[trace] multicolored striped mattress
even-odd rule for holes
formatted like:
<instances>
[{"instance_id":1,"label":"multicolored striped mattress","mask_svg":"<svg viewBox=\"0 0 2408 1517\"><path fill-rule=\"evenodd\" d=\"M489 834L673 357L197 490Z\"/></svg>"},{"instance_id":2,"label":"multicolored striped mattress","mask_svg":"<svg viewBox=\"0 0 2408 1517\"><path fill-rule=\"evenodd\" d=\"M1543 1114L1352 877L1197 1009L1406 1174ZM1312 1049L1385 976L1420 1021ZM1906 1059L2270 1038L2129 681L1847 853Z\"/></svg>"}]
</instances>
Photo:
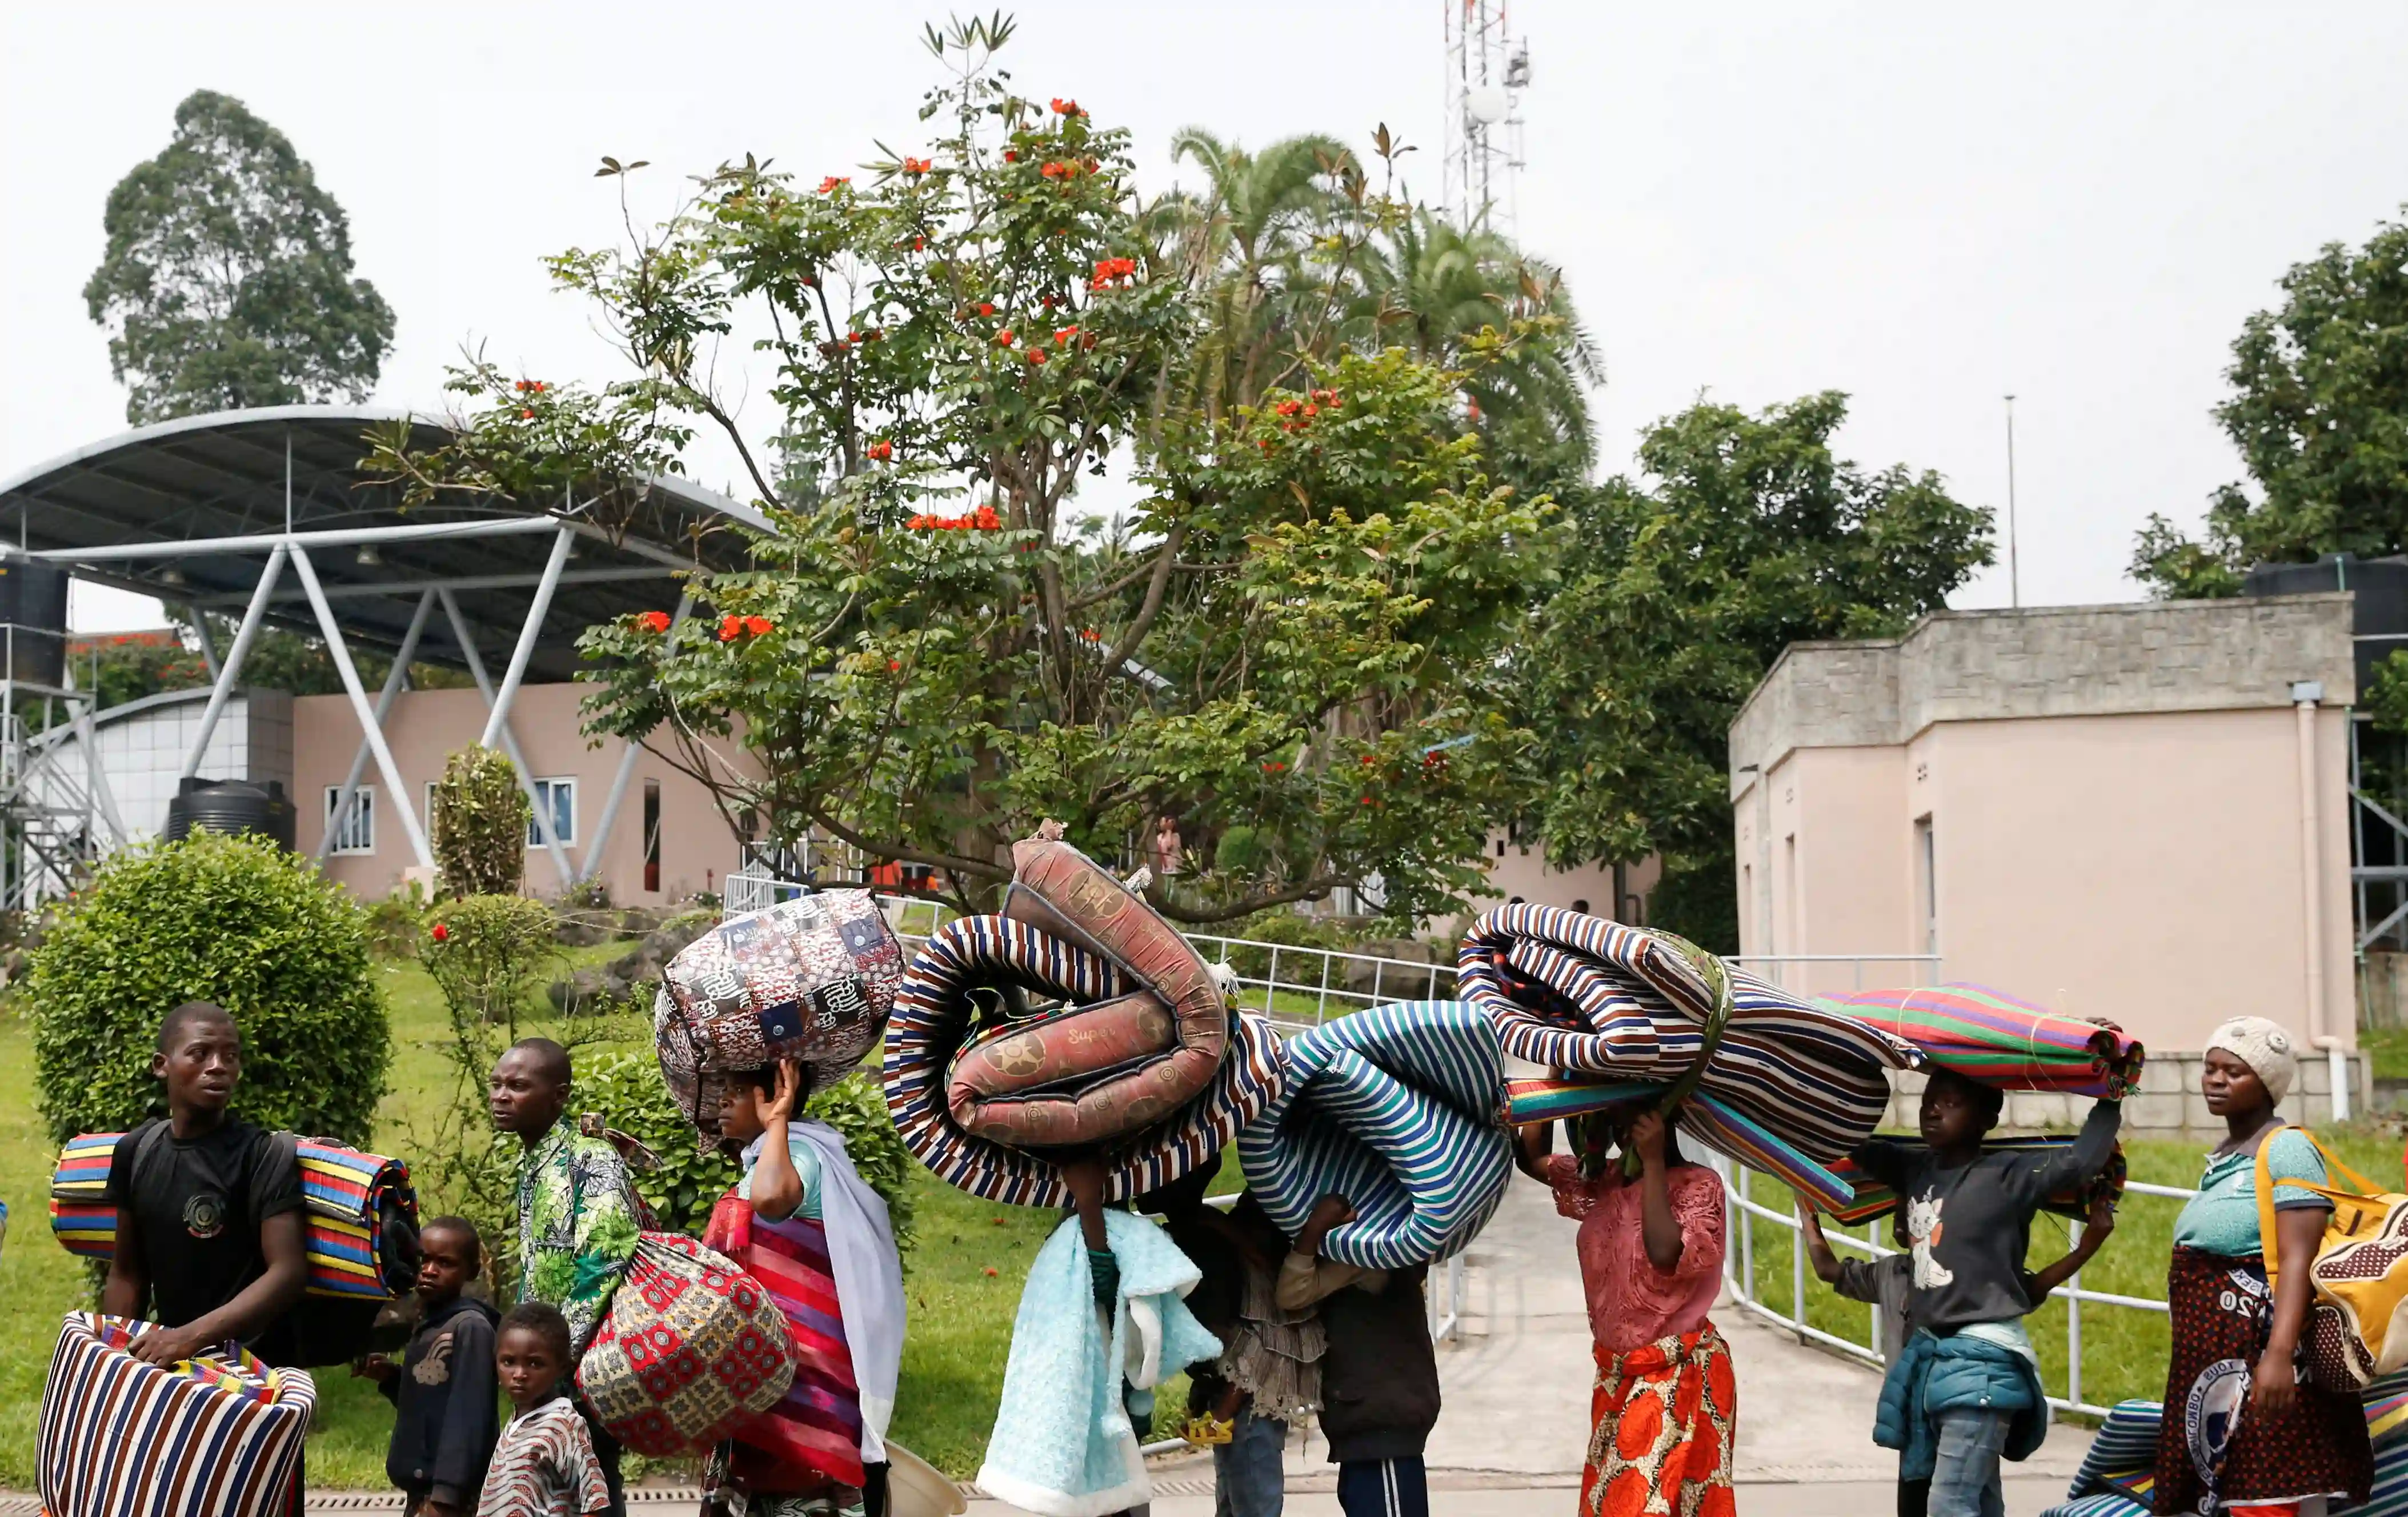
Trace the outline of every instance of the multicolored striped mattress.
<instances>
[{"instance_id":1,"label":"multicolored striped mattress","mask_svg":"<svg viewBox=\"0 0 2408 1517\"><path fill-rule=\"evenodd\" d=\"M415 1228L419 1209L407 1166L397 1159L373 1154L320 1138L294 1140L305 1200L305 1242L309 1270L308 1294L324 1297L385 1300L408 1288L407 1263L385 1258L385 1224L397 1217ZM104 1198L111 1160L122 1133L95 1133L73 1137L63 1149L53 1181L50 1209L53 1235L71 1254L105 1260L114 1257L116 1211Z\"/></svg>"},{"instance_id":2,"label":"multicolored striped mattress","mask_svg":"<svg viewBox=\"0 0 2408 1517\"><path fill-rule=\"evenodd\" d=\"M1859 992L1821 1004L1915 1044L1932 1062L1966 1077L2000 1089L2041 1091L2120 1100L2138 1088L2145 1055L2143 1044L2114 1028L2058 1014L1995 990L1969 983L1944 986Z\"/></svg>"},{"instance_id":3,"label":"multicolored striped mattress","mask_svg":"<svg viewBox=\"0 0 2408 1517\"><path fill-rule=\"evenodd\" d=\"M1352 1203L1357 1218L1331 1232L1320 1251L1326 1257L1366 1267L1398 1268L1443 1259L1464 1248L1496 1211L1512 1174L1511 1141L1496 1119L1501 1061L1495 1033L1485 1017L1461 1001L1388 1005L1356 1012L1284 1041L1281 1051L1285 1079L1278 1095L1237 1137L1239 1154L1249 1186L1275 1224L1293 1237L1322 1195L1341 1194Z\"/></svg>"},{"instance_id":4,"label":"multicolored striped mattress","mask_svg":"<svg viewBox=\"0 0 2408 1517\"><path fill-rule=\"evenodd\" d=\"M1824 1166L1706 1090L1693 1092L1682 1107L1681 1128L1735 1160L1811 1196L1835 1216L1856 1201L1854 1177L1842 1175L1845 1160ZM1501 1117L1509 1125L1569 1119L1639 1102L1658 1103L1670 1087L1666 1082L1569 1079L1513 1079L1504 1081Z\"/></svg>"},{"instance_id":5,"label":"multicolored striped mattress","mask_svg":"<svg viewBox=\"0 0 2408 1517\"><path fill-rule=\"evenodd\" d=\"M298 1370L271 1368L233 1344L222 1353L163 1368L143 1364L124 1351L138 1324L91 1311L66 1313L44 1385L36 1445L36 1486L49 1517L165 1517L169 1514L209 1513L213 1517L271 1517L287 1504L317 1394L312 1378Z\"/></svg>"},{"instance_id":6,"label":"multicolored striped mattress","mask_svg":"<svg viewBox=\"0 0 2408 1517\"><path fill-rule=\"evenodd\" d=\"M907 1148L937 1176L980 1198L1004 1204L1059 1207L1070 1199L1056 1165L1040 1152L1010 1146L970 1131L955 1121L947 1102L948 1071L1000 987L1008 985L1082 1005L1139 988L1107 960L1018 922L985 916L958 919L935 932L907 971L886 1035L882 1073L887 1108ZM1183 1176L1221 1151L1269 1101L1281 1085L1280 1040L1265 1019L1249 1012L1232 1012L1229 1052L1203 1094L1160 1121L1112 1143L1107 1153L1106 1201L1127 1201Z\"/></svg>"},{"instance_id":7,"label":"multicolored striped mattress","mask_svg":"<svg viewBox=\"0 0 2408 1517\"><path fill-rule=\"evenodd\" d=\"M1491 1020L1505 1052L1545 1067L1567 1081L1674 1083L1699 1058L1715 997L1677 940L1631 926L1558 909L1523 904L1493 909L1477 919L1459 950L1459 994ZM1890 1100L1889 1071L1919 1066L1924 1056L1912 1043L1735 969L1728 972L1733 1009L1684 1120L1698 1138L1750 1164L1781 1149L1826 1166L1872 1134ZM1742 1122L1762 1138L1743 1138Z\"/></svg>"},{"instance_id":8,"label":"multicolored striped mattress","mask_svg":"<svg viewBox=\"0 0 2408 1517\"><path fill-rule=\"evenodd\" d=\"M2096 1434L2064 1502L2047 1510L2042 1517L2148 1517L2155 1482L2155 1457L2163 1405L2157 1401L2127 1400L2113 1408ZM2361 1393L2374 1454L2374 1487L2368 1504L2347 1509L2352 1517L2408 1517L2408 1374L2380 1380Z\"/></svg>"}]
</instances>

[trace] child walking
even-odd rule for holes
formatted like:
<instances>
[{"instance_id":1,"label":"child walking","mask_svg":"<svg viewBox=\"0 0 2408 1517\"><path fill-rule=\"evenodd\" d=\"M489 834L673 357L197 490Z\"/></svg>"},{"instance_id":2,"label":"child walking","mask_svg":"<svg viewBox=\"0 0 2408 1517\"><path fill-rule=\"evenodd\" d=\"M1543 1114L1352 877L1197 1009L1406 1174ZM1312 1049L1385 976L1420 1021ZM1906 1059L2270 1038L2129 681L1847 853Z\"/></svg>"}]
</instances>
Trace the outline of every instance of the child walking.
<instances>
[{"instance_id":1,"label":"child walking","mask_svg":"<svg viewBox=\"0 0 2408 1517\"><path fill-rule=\"evenodd\" d=\"M2024 1267L2032 1218L2049 1194L2089 1181L2111 1160L2121 1114L2116 1101L2098 1101L2072 1146L2056 1151L1983 1153L1982 1142L2003 1109L2003 1092L1941 1068L1929 1077L1919 1111L1924 1151L1875 1139L1851 1155L1861 1171L1897 1192L1904 1208L1912 1263L1907 1314L1913 1332L1884 1382L1874 1441L1901 1452L1900 1481L1929 1479L1929 1517L2000 1517L2003 1510L2000 1460L2027 1458L2046 1437L2047 1410L2024 1322L2036 1304Z\"/></svg>"},{"instance_id":2,"label":"child walking","mask_svg":"<svg viewBox=\"0 0 2408 1517\"><path fill-rule=\"evenodd\" d=\"M742 1497L747 1517L879 1517L884 1507L884 1432L893 1406L906 1318L899 1262L885 1203L859 1177L836 1129L796 1112L806 1090L800 1066L790 1060L729 1078L718 1110L722 1140L741 1146L744 1179L714 1209L704 1241L744 1266L778 1301L799 1352L795 1382L781 1403L738 1439L715 1452L706 1474L705 1488Z\"/></svg>"},{"instance_id":3,"label":"child walking","mask_svg":"<svg viewBox=\"0 0 2408 1517\"><path fill-rule=\"evenodd\" d=\"M593 1517L609 1510L612 1499L583 1416L562 1393L562 1382L570 1367L570 1328L559 1309L539 1302L523 1302L502 1318L494 1352L495 1373L514 1410L494 1449L477 1508L477 1517Z\"/></svg>"},{"instance_id":4,"label":"child walking","mask_svg":"<svg viewBox=\"0 0 2408 1517\"><path fill-rule=\"evenodd\" d=\"M1396 1270L1368 1269L1318 1256L1328 1233L1355 1216L1350 1198L1331 1194L1319 1198L1282 1265L1276 1290L1277 1306L1291 1312L1319 1304L1326 1338L1323 1363L1321 1424L1332 1461L1340 1465L1337 1496L1345 1517L1429 1517L1424 1450L1440 1411L1440 1393L1423 1291L1426 1265Z\"/></svg>"},{"instance_id":5,"label":"child walking","mask_svg":"<svg viewBox=\"0 0 2408 1517\"><path fill-rule=\"evenodd\" d=\"M462 1292L482 1271L482 1239L471 1222L456 1216L441 1216L425 1223L420 1233L421 1262L414 1290L423 1314L398 1367L383 1355L370 1355L358 1367L395 1406L396 1417L388 1453L387 1476L405 1495L407 1517L466 1517L476 1509L497 1439L494 1309Z\"/></svg>"}]
</instances>

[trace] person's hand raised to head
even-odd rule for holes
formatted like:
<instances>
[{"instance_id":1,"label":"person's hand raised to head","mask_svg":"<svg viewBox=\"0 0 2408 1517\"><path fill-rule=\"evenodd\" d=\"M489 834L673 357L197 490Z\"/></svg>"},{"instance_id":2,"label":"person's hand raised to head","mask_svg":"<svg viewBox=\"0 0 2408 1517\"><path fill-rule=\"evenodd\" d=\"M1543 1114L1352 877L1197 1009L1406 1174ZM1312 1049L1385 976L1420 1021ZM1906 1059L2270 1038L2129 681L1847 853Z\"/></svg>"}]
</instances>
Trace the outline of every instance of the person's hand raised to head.
<instances>
[{"instance_id":1,"label":"person's hand raised to head","mask_svg":"<svg viewBox=\"0 0 2408 1517\"><path fill-rule=\"evenodd\" d=\"M760 1109L760 1117L765 1126L770 1123L790 1122L801 1101L802 1081L798 1061L792 1058L779 1060L775 1076L774 1088Z\"/></svg>"},{"instance_id":2,"label":"person's hand raised to head","mask_svg":"<svg viewBox=\"0 0 2408 1517\"><path fill-rule=\"evenodd\" d=\"M1663 1115L1652 1109L1646 1109L1632 1118L1627 1133L1627 1140L1639 1156L1644 1168L1659 1170L1664 1167L1668 1144L1668 1130Z\"/></svg>"}]
</instances>

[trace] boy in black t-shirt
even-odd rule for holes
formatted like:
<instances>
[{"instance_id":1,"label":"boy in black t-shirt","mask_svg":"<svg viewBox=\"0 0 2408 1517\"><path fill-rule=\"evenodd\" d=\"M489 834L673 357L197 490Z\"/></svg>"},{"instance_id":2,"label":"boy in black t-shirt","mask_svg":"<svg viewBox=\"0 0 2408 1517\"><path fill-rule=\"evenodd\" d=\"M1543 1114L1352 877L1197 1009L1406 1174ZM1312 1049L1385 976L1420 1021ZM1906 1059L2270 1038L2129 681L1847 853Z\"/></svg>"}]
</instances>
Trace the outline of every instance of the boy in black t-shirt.
<instances>
[{"instance_id":1,"label":"boy in black t-shirt","mask_svg":"<svg viewBox=\"0 0 2408 1517\"><path fill-rule=\"evenodd\" d=\"M102 1296L102 1310L131 1320L151 1315L157 1323L134 1339L129 1351L136 1358L162 1367L237 1339L272 1363L279 1357L280 1328L307 1284L301 1184L294 1146L274 1134L227 1116L226 1109L240 1077L241 1040L229 1013L208 1002L188 1002L166 1014L150 1067L165 1085L169 1116L128 1132L114 1151L107 1194L117 1208L115 1251Z\"/></svg>"}]
</instances>

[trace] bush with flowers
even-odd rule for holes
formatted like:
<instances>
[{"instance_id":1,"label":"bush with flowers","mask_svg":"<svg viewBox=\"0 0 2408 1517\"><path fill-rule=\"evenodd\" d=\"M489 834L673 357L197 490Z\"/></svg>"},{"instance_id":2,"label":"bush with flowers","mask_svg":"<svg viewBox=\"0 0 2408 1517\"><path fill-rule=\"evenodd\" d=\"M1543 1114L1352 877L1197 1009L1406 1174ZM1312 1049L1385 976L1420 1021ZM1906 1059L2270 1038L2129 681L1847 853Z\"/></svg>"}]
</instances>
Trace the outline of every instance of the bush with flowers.
<instances>
[{"instance_id":1,"label":"bush with flowers","mask_svg":"<svg viewBox=\"0 0 2408 1517\"><path fill-rule=\"evenodd\" d=\"M627 247L569 250L551 263L558 281L592 299L628 357L629 374L596 390L565 384L524 395L474 365L452 381L468 401L453 441L431 451L380 445L380 457L413 497L476 488L540 505L573 479L580 497L608 501L679 464L696 426L718 431L771 522L745 572L695 574L690 589L710 610L673 628L662 610L592 628L588 732L646 738L717 794L729 817L761 816L781 839L817 829L884 859L934 866L959 906L988 904L1010 873L1009 844L1049 815L1104 857L1175 812L1195 866L1154 896L1176 918L1216 922L1375 881L1398 917L1448 909L1479 881L1487 830L1507 807L1527 736L1508 721L1498 682L1512 631L1551 568L1557 531L1549 504L1496 484L1465 401L1467 373L1393 348L1343 300L1296 310L1294 356L1256 355L1240 389L1197 382L1220 340L1204 223L1137 200L1126 131L1101 124L1073 98L1025 99L991 63L1010 22L962 21L929 37L951 79L922 107L933 138L847 174L793 176L751 157L707 176L690 204ZM1326 274L1412 209L1370 192L1351 158L1319 173L1332 222L1311 245ZM736 331L762 331L779 426L766 441L740 425L710 366L713 347ZM1107 518L1077 494L1119 458L1140 498ZM1214 839L1240 825L1256 841L1223 852Z\"/></svg>"}]
</instances>

